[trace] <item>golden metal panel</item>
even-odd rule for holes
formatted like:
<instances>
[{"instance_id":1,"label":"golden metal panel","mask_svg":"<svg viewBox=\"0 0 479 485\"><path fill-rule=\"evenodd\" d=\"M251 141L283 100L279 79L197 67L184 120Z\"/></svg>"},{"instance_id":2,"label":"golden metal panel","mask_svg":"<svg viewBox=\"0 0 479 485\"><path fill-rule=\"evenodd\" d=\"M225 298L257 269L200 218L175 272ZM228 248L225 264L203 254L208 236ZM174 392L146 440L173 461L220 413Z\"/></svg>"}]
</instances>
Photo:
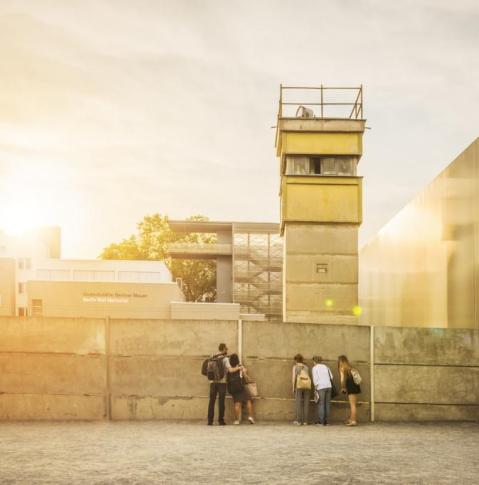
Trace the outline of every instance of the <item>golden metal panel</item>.
<instances>
[{"instance_id":1,"label":"golden metal panel","mask_svg":"<svg viewBox=\"0 0 479 485\"><path fill-rule=\"evenodd\" d=\"M478 309L478 296L479 283L477 269L479 262L478 241L479 138L462 153L429 185L388 223L360 252L360 303L363 308L362 322L377 325L416 326L469 328L479 328Z\"/></svg>"},{"instance_id":2,"label":"golden metal panel","mask_svg":"<svg viewBox=\"0 0 479 485\"><path fill-rule=\"evenodd\" d=\"M325 155L356 155L360 156L362 153L362 133L338 133L318 132L314 133L306 132L281 132L281 147L282 155L286 154Z\"/></svg>"},{"instance_id":3,"label":"golden metal panel","mask_svg":"<svg viewBox=\"0 0 479 485\"><path fill-rule=\"evenodd\" d=\"M282 182L281 217L282 224L289 221L300 222L351 223L360 225L362 218L362 179L355 177L337 177L305 176L303 177L284 177Z\"/></svg>"}]
</instances>

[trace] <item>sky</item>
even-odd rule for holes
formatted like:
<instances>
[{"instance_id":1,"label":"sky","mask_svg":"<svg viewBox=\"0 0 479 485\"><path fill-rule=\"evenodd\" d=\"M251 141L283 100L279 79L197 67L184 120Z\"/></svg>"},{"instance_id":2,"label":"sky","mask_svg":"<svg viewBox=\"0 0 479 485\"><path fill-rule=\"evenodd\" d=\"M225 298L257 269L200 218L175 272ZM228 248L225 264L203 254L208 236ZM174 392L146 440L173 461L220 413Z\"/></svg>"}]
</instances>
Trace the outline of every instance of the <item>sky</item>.
<instances>
[{"instance_id":1,"label":"sky","mask_svg":"<svg viewBox=\"0 0 479 485\"><path fill-rule=\"evenodd\" d=\"M370 239L375 233L479 135L479 3L475 0L326 0L305 1L153 0L0 0L0 227L17 229L21 226L56 224L62 227L63 257L95 259L106 245L130 236L143 216L159 212L175 220L200 213L214 220L279 222L279 168L273 147L280 84L297 85L364 86L364 112L369 129L364 136L364 152L358 174L364 177L363 223L360 233L360 244Z\"/></svg>"}]
</instances>

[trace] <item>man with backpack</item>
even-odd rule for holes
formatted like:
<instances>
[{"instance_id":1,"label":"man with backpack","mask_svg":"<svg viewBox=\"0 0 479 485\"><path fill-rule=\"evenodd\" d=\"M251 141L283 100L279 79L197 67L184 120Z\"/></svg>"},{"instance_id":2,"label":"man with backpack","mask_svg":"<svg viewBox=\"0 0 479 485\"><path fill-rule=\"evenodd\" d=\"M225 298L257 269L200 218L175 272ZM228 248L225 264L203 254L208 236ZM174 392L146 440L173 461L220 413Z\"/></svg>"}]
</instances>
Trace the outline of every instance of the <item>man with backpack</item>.
<instances>
[{"instance_id":1,"label":"man with backpack","mask_svg":"<svg viewBox=\"0 0 479 485\"><path fill-rule=\"evenodd\" d=\"M225 425L224 417L225 411L225 401L227 386L227 374L231 368L229 360L227 356L228 350L226 344L220 343L218 347L219 352L204 362L202 373L206 370L206 374L210 383L210 389L208 411L208 425L213 425L215 404L217 395L219 395L218 412L219 410L218 421L219 425Z\"/></svg>"}]
</instances>

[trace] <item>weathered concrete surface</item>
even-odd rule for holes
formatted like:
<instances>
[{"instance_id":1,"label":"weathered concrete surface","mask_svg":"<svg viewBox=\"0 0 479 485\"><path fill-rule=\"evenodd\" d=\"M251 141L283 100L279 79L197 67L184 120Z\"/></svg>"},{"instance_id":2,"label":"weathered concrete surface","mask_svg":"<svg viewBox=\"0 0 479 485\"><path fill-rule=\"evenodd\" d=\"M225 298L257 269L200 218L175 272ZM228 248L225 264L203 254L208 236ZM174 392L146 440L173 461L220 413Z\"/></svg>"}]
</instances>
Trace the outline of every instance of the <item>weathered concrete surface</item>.
<instances>
[{"instance_id":1,"label":"weathered concrete surface","mask_svg":"<svg viewBox=\"0 0 479 485\"><path fill-rule=\"evenodd\" d=\"M111 362L111 386L112 394L119 395L154 396L207 396L209 392L209 385L205 376L201 375L202 358L182 357L173 358L153 356L135 357L112 357Z\"/></svg>"},{"instance_id":2,"label":"weathered concrete surface","mask_svg":"<svg viewBox=\"0 0 479 485\"><path fill-rule=\"evenodd\" d=\"M218 344L224 342L232 349L237 348L237 321L198 321L148 320L112 320L110 324L111 354L126 355L198 356L209 356L217 351Z\"/></svg>"},{"instance_id":3,"label":"weathered concrete surface","mask_svg":"<svg viewBox=\"0 0 479 485\"><path fill-rule=\"evenodd\" d=\"M375 369L375 402L454 404L477 404L479 395L479 367L474 367L418 366L377 365Z\"/></svg>"},{"instance_id":4,"label":"weathered concrete surface","mask_svg":"<svg viewBox=\"0 0 479 485\"><path fill-rule=\"evenodd\" d=\"M59 354L4 353L0 353L0 393L13 394L70 394L74 395L91 394L104 395L106 385L105 357L98 355L87 356Z\"/></svg>"},{"instance_id":5,"label":"weathered concrete surface","mask_svg":"<svg viewBox=\"0 0 479 485\"><path fill-rule=\"evenodd\" d=\"M281 485L300 484L413 484L430 485L475 484L479 473L477 454L479 442L478 424L377 424L349 428L341 425L326 427L300 427L289 424L265 424L221 427L196 424L157 422L117 422L113 423L9 423L2 425L2 438L0 442L0 475L4 484L56 485L73 483L78 485L107 484L191 484L232 483L259 484L268 483ZM212 466L212 457L223 466Z\"/></svg>"},{"instance_id":6,"label":"weathered concrete surface","mask_svg":"<svg viewBox=\"0 0 479 485\"><path fill-rule=\"evenodd\" d=\"M205 397L172 397L150 396L112 396L112 418L115 420L150 420L154 419L175 420L203 420L206 424L209 398ZM233 404L229 395L226 400L225 415L225 420L231 424L234 420ZM215 405L215 421L218 421L218 402Z\"/></svg>"},{"instance_id":7,"label":"weathered concrete surface","mask_svg":"<svg viewBox=\"0 0 479 485\"><path fill-rule=\"evenodd\" d=\"M335 284L291 283L287 282L283 291L287 291L286 300L287 307L289 311L304 311L317 312L334 315L344 313L352 314L353 307L358 304L357 289L357 284ZM330 308L326 305L327 300L334 301L334 306Z\"/></svg>"},{"instance_id":8,"label":"weathered concrete surface","mask_svg":"<svg viewBox=\"0 0 479 485\"><path fill-rule=\"evenodd\" d=\"M295 404L293 399L281 399L267 398L254 400L255 412L258 422L269 422L273 421L282 422L292 422L295 418L294 410ZM343 423L349 418L349 404L343 401L337 401L337 397L331 404L331 410L330 423ZM370 421L370 408L369 403L359 402L357 410L358 414L358 421L364 423ZM318 420L317 405L311 400L309 410L309 423L312 424Z\"/></svg>"},{"instance_id":9,"label":"weathered concrete surface","mask_svg":"<svg viewBox=\"0 0 479 485\"><path fill-rule=\"evenodd\" d=\"M55 318L2 318L0 320L0 352L72 353L77 354L105 354L105 320L99 319Z\"/></svg>"},{"instance_id":10,"label":"weathered concrete surface","mask_svg":"<svg viewBox=\"0 0 479 485\"><path fill-rule=\"evenodd\" d=\"M282 398L290 398L292 395L292 372L293 360L267 359L257 359L249 358L244 362L251 376L257 383L259 393L261 397ZM369 365L365 364L355 364L363 379L361 386L362 394L362 400L369 402L370 396L370 386ZM340 389L340 382L336 364L335 362L325 362L330 368L333 374L333 380L339 392ZM312 370L312 362L307 361L306 363ZM343 400L343 396L338 396L336 400Z\"/></svg>"},{"instance_id":11,"label":"weathered concrete surface","mask_svg":"<svg viewBox=\"0 0 479 485\"><path fill-rule=\"evenodd\" d=\"M208 397L195 397L191 398L183 397L137 396L112 396L112 419L117 420L149 420L154 419L177 420L201 420L206 422L207 417ZM268 421L282 421L292 422L294 418L294 401L290 399L262 399L254 399L255 416L259 422ZM331 423L338 423L343 422L349 417L349 404L343 401L333 401L331 409ZM370 418L370 408L368 403L360 402L358 406L358 418L360 422L368 422ZM231 424L234 420L233 404L229 395L226 400L226 411L225 416L227 423ZM314 423L317 419L317 405L311 401L309 413L309 422ZM217 420L218 405L216 403L215 414Z\"/></svg>"},{"instance_id":12,"label":"weathered concrete surface","mask_svg":"<svg viewBox=\"0 0 479 485\"><path fill-rule=\"evenodd\" d=\"M375 362L390 364L418 364L479 366L479 331L467 329L417 328L382 327L374 327L375 339Z\"/></svg>"},{"instance_id":13,"label":"weathered concrete surface","mask_svg":"<svg viewBox=\"0 0 479 485\"><path fill-rule=\"evenodd\" d=\"M288 223L285 228L285 236L288 237L288 245L286 248L287 254L310 254L314 255L318 254L318 247L325 254L334 254L338 255L342 254L353 255L358 255L358 250L357 246L358 240L358 229L357 225L337 224L320 225L314 224L307 225L301 224Z\"/></svg>"},{"instance_id":14,"label":"weathered concrete surface","mask_svg":"<svg viewBox=\"0 0 479 485\"><path fill-rule=\"evenodd\" d=\"M358 276L358 261L356 255L333 255L327 254L323 255L319 254L315 255L289 255L286 267L286 281L290 283L348 283L357 284ZM324 272L317 271L320 264Z\"/></svg>"},{"instance_id":15,"label":"weathered concrete surface","mask_svg":"<svg viewBox=\"0 0 479 485\"><path fill-rule=\"evenodd\" d=\"M102 320L78 319L2 319L2 337L0 341L0 419L102 419L107 413L108 395L111 393L112 419L205 419L209 382L199 373L204 356L213 353L220 341L227 342L231 352L238 350L238 323L234 321L190 321L112 320L108 323ZM474 419L479 401L479 377L477 333L459 330L436 331L432 329L376 328L376 359L382 364L375 365L376 420ZM261 399L257 401L257 412L261 420L292 420L291 379L292 358L298 351L304 355L310 368L312 355L321 354L331 369L339 388L336 361L338 355L346 354L363 376L360 419L367 419L369 415L370 384L369 379L370 327L334 325L258 322L243 322L243 344L244 362L257 383ZM333 420L346 418L347 404L339 402L333 405ZM105 346L105 327L111 343ZM112 352L109 357L102 354L108 349Z\"/></svg>"},{"instance_id":16,"label":"weathered concrete surface","mask_svg":"<svg viewBox=\"0 0 479 485\"><path fill-rule=\"evenodd\" d=\"M0 394L0 420L99 420L103 420L106 416L105 396L69 395L23 394Z\"/></svg>"},{"instance_id":17,"label":"weathered concrete surface","mask_svg":"<svg viewBox=\"0 0 479 485\"><path fill-rule=\"evenodd\" d=\"M350 312L336 313L335 314L309 311L298 310L294 311L287 311L287 322L326 325L356 325L359 323L359 319Z\"/></svg>"},{"instance_id":18,"label":"weathered concrete surface","mask_svg":"<svg viewBox=\"0 0 479 485\"><path fill-rule=\"evenodd\" d=\"M289 323L278 323L260 324L253 322L245 322L243 326L244 352L245 357L281 358L291 360L296 353L301 352L305 358L311 359L313 355L321 355L326 361L336 361L339 355L346 354L352 362L369 362L370 357L369 342L370 338L369 327L324 325Z\"/></svg>"},{"instance_id":19,"label":"weathered concrete surface","mask_svg":"<svg viewBox=\"0 0 479 485\"><path fill-rule=\"evenodd\" d=\"M376 403L375 410L375 417L377 421L400 422L448 421L479 421L479 405L459 405L403 404L394 404Z\"/></svg>"}]
</instances>

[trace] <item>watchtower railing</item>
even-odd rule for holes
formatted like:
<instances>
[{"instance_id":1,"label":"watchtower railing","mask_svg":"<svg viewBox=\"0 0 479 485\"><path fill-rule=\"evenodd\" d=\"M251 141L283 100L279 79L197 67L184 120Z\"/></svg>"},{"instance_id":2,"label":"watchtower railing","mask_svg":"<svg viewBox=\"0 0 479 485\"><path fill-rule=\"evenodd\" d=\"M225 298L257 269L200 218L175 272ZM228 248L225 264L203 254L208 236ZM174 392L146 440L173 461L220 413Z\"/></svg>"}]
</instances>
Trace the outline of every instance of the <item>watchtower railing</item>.
<instances>
[{"instance_id":1,"label":"watchtower railing","mask_svg":"<svg viewBox=\"0 0 479 485\"><path fill-rule=\"evenodd\" d=\"M326 118L363 119L363 86L355 87L332 87L320 85L319 87L291 86L286 86L280 85L280 95L279 102L278 119L283 117ZM289 92L293 92L300 95L304 99L298 100L290 100L288 96ZM294 116L290 114L291 108L296 108ZM301 116L297 114L303 108Z\"/></svg>"}]
</instances>

